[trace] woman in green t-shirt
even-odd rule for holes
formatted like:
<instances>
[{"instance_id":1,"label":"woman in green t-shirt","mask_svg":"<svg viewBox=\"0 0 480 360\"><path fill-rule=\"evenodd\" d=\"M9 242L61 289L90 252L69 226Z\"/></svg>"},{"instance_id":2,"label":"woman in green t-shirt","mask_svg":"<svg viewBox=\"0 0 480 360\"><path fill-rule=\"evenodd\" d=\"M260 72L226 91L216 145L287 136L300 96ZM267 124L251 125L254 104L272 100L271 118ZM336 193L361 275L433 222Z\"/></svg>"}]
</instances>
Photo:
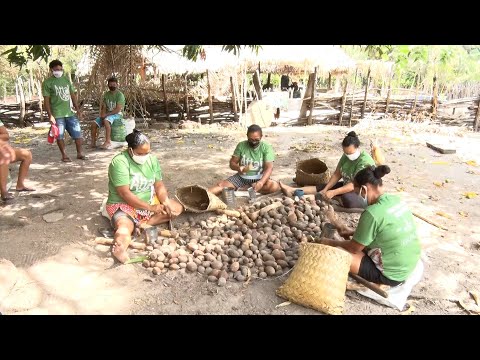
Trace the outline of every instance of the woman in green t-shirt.
<instances>
[{"instance_id":1,"label":"woman in green t-shirt","mask_svg":"<svg viewBox=\"0 0 480 360\"><path fill-rule=\"evenodd\" d=\"M162 180L162 174L158 158L152 155L148 138L137 130L125 137L128 144L128 149L115 156L111 161L108 172L109 180L109 193L106 206L106 210L111 220L112 225L115 229L113 254L122 264L130 259L126 251L131 241L131 235L135 228L141 224L156 225L167 222L183 211L183 206L177 201L169 198Z\"/></svg>"},{"instance_id":2,"label":"woman in green t-shirt","mask_svg":"<svg viewBox=\"0 0 480 360\"><path fill-rule=\"evenodd\" d=\"M344 153L339 161L335 171L329 180L327 184L314 186L308 186L300 188L304 191L304 194L317 194L318 192L324 197L330 199L336 196L340 196L343 208L361 208L361 203L359 197L354 191L352 180L358 172L368 166L376 164L371 156L366 152L359 149L360 142L356 132L350 131L342 142L342 147ZM280 183L281 188L284 194L288 196L292 196L296 188Z\"/></svg>"},{"instance_id":3,"label":"woman in green t-shirt","mask_svg":"<svg viewBox=\"0 0 480 360\"><path fill-rule=\"evenodd\" d=\"M365 209L360 218L355 231L346 227L337 220L330 205L327 216L337 228L342 236L347 239L353 235L352 240L342 241L327 239L321 239L321 244L341 247L353 254L349 272L358 275L370 282L392 286L398 285L405 281L413 272L420 258L421 247L412 213L398 196L384 193L383 188L382 177L390 172L390 168L386 166L371 166L362 170L355 176L354 181L355 192L359 195Z\"/></svg>"}]
</instances>

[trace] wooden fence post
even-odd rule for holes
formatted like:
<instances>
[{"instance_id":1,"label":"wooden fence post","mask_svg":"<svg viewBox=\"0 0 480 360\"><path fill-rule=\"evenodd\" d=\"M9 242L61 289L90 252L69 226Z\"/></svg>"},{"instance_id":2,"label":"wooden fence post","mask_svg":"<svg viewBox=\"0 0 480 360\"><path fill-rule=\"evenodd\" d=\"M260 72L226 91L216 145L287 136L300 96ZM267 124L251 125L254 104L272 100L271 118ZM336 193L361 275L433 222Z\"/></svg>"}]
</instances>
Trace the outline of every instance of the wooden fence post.
<instances>
[{"instance_id":1,"label":"wooden fence post","mask_svg":"<svg viewBox=\"0 0 480 360\"><path fill-rule=\"evenodd\" d=\"M169 121L169 115L168 104L168 100L166 90L166 75L164 74L162 74L162 83L164 98L165 113L167 118L167 121Z\"/></svg>"},{"instance_id":2,"label":"wooden fence post","mask_svg":"<svg viewBox=\"0 0 480 360\"><path fill-rule=\"evenodd\" d=\"M438 94L438 90L437 77L435 73L433 80L433 87L432 106L432 117L435 118L436 116L438 105L438 97L437 99Z\"/></svg>"},{"instance_id":3,"label":"wooden fence post","mask_svg":"<svg viewBox=\"0 0 480 360\"><path fill-rule=\"evenodd\" d=\"M391 82L393 78L393 70L392 73L389 79L386 102L385 114L387 117L389 106L390 101L391 87Z\"/></svg>"},{"instance_id":4,"label":"wooden fence post","mask_svg":"<svg viewBox=\"0 0 480 360\"><path fill-rule=\"evenodd\" d=\"M473 128L474 126L474 131L477 133L480 120L480 98L479 100L477 110L475 118Z\"/></svg>"},{"instance_id":5,"label":"wooden fence post","mask_svg":"<svg viewBox=\"0 0 480 360\"><path fill-rule=\"evenodd\" d=\"M339 124L341 127L343 120L343 116L345 108L346 102L346 95L348 83L348 78L345 78L345 82L343 94L342 99L341 108L339 118Z\"/></svg>"},{"instance_id":6,"label":"wooden fence post","mask_svg":"<svg viewBox=\"0 0 480 360\"><path fill-rule=\"evenodd\" d=\"M257 96L257 100L262 100L262 90L259 77L259 72L257 69L253 75L253 83Z\"/></svg>"},{"instance_id":7,"label":"wooden fence post","mask_svg":"<svg viewBox=\"0 0 480 360\"><path fill-rule=\"evenodd\" d=\"M356 68L356 69L353 86L352 94L351 107L350 111L349 126L350 128L352 125L353 107L354 105L355 89L357 76L358 70L358 68Z\"/></svg>"},{"instance_id":8,"label":"wooden fence post","mask_svg":"<svg viewBox=\"0 0 480 360\"><path fill-rule=\"evenodd\" d=\"M209 76L209 72L208 70L206 71L207 77L208 96L209 107L210 121L211 124L213 121L213 107L211 91L211 86Z\"/></svg>"},{"instance_id":9,"label":"wooden fence post","mask_svg":"<svg viewBox=\"0 0 480 360\"><path fill-rule=\"evenodd\" d=\"M17 80L18 84L18 89L20 100L20 113L18 121L18 126L20 127L24 127L25 125L25 99L23 87L23 82L20 76Z\"/></svg>"},{"instance_id":10,"label":"wooden fence post","mask_svg":"<svg viewBox=\"0 0 480 360\"><path fill-rule=\"evenodd\" d=\"M312 117L314 108L315 92L316 87L316 83L317 67L315 67L313 75L312 90L310 102L310 110L307 122L308 125L312 125L313 121Z\"/></svg>"},{"instance_id":11,"label":"wooden fence post","mask_svg":"<svg viewBox=\"0 0 480 360\"><path fill-rule=\"evenodd\" d=\"M234 121L238 121L237 106L235 92L235 88L233 82L233 78L234 77L230 76L230 80L232 97L232 110L234 114Z\"/></svg>"},{"instance_id":12,"label":"wooden fence post","mask_svg":"<svg viewBox=\"0 0 480 360\"><path fill-rule=\"evenodd\" d=\"M189 120L191 119L190 112L189 104L188 91L188 82L187 75L185 75L185 98L184 103L185 101L185 107L187 120Z\"/></svg>"},{"instance_id":13,"label":"wooden fence post","mask_svg":"<svg viewBox=\"0 0 480 360\"><path fill-rule=\"evenodd\" d=\"M361 117L363 120L366 107L367 98L368 94L368 90L370 75L371 70L369 67L367 74L366 86L365 91L364 101L362 107L361 113Z\"/></svg>"}]
</instances>

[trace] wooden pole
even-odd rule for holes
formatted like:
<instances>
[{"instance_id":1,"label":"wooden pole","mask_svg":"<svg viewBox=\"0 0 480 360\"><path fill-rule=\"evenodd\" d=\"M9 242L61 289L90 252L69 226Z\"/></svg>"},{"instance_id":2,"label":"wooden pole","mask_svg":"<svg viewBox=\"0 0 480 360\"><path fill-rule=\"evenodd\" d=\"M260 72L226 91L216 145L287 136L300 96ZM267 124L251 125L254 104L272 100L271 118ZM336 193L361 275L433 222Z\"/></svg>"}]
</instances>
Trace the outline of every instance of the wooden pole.
<instances>
[{"instance_id":1,"label":"wooden pole","mask_svg":"<svg viewBox=\"0 0 480 360\"><path fill-rule=\"evenodd\" d=\"M310 100L312 93L314 78L314 73L310 73L308 81L307 84L306 89L302 103L300 112L299 116L299 120L303 120L306 116L306 113L308 109L309 100Z\"/></svg>"},{"instance_id":2,"label":"wooden pole","mask_svg":"<svg viewBox=\"0 0 480 360\"><path fill-rule=\"evenodd\" d=\"M168 122L169 120L169 115L168 104L168 100L166 90L166 75L164 74L162 74L162 83L164 99L165 112L167 119Z\"/></svg>"},{"instance_id":3,"label":"wooden pole","mask_svg":"<svg viewBox=\"0 0 480 360\"><path fill-rule=\"evenodd\" d=\"M6 83L4 83L3 88L3 95L4 103L6 103L7 99Z\"/></svg>"},{"instance_id":4,"label":"wooden pole","mask_svg":"<svg viewBox=\"0 0 480 360\"><path fill-rule=\"evenodd\" d=\"M234 114L234 121L238 121L237 106L236 102L235 89L233 82L233 78L234 77L230 76L230 80L232 97L232 110Z\"/></svg>"},{"instance_id":5,"label":"wooden pole","mask_svg":"<svg viewBox=\"0 0 480 360\"><path fill-rule=\"evenodd\" d=\"M254 72L253 78L253 82L257 97L258 100L262 100L262 91L259 77L259 73L258 70Z\"/></svg>"},{"instance_id":6,"label":"wooden pole","mask_svg":"<svg viewBox=\"0 0 480 360\"><path fill-rule=\"evenodd\" d=\"M312 117L314 108L315 93L316 85L316 81L317 67L315 67L313 76L312 89L311 97L310 102L310 110L307 122L308 125L312 125L313 121Z\"/></svg>"},{"instance_id":7,"label":"wooden pole","mask_svg":"<svg viewBox=\"0 0 480 360\"><path fill-rule=\"evenodd\" d=\"M33 82L31 70L30 72L28 82L28 101L32 101L33 93Z\"/></svg>"},{"instance_id":8,"label":"wooden pole","mask_svg":"<svg viewBox=\"0 0 480 360\"><path fill-rule=\"evenodd\" d=\"M35 82L39 99L40 118L40 121L43 122L43 98L42 94L40 81L37 78L37 81Z\"/></svg>"},{"instance_id":9,"label":"wooden pole","mask_svg":"<svg viewBox=\"0 0 480 360\"><path fill-rule=\"evenodd\" d=\"M19 103L20 101L20 99L18 89L18 81L15 81L15 87L16 99L16 103Z\"/></svg>"},{"instance_id":10,"label":"wooden pole","mask_svg":"<svg viewBox=\"0 0 480 360\"><path fill-rule=\"evenodd\" d=\"M18 126L20 127L24 127L25 125L25 121L24 123L25 117L25 99L23 87L23 83L22 79L18 76L18 89L20 97L20 113L18 121Z\"/></svg>"},{"instance_id":11,"label":"wooden pole","mask_svg":"<svg viewBox=\"0 0 480 360\"><path fill-rule=\"evenodd\" d=\"M261 72L260 61L258 64L258 72L260 75Z\"/></svg>"},{"instance_id":12,"label":"wooden pole","mask_svg":"<svg viewBox=\"0 0 480 360\"><path fill-rule=\"evenodd\" d=\"M268 73L267 80L267 88L270 89L271 87L271 73Z\"/></svg>"},{"instance_id":13,"label":"wooden pole","mask_svg":"<svg viewBox=\"0 0 480 360\"><path fill-rule=\"evenodd\" d=\"M330 71L328 74L328 90L331 90L332 89L331 85L332 77Z\"/></svg>"},{"instance_id":14,"label":"wooden pole","mask_svg":"<svg viewBox=\"0 0 480 360\"><path fill-rule=\"evenodd\" d=\"M434 119L436 116L438 105L438 100L437 98L438 94L438 90L437 77L435 73L433 80L433 87L432 106L432 115Z\"/></svg>"},{"instance_id":15,"label":"wooden pole","mask_svg":"<svg viewBox=\"0 0 480 360\"><path fill-rule=\"evenodd\" d=\"M184 98L185 106L186 116L187 120L189 120L191 119L190 112L189 103L188 86L188 82L187 75L185 75L185 100Z\"/></svg>"},{"instance_id":16,"label":"wooden pole","mask_svg":"<svg viewBox=\"0 0 480 360\"><path fill-rule=\"evenodd\" d=\"M389 114L388 113L389 105L390 101L391 87L391 82L393 78L393 70L392 73L389 79L386 102L385 115Z\"/></svg>"},{"instance_id":17,"label":"wooden pole","mask_svg":"<svg viewBox=\"0 0 480 360\"><path fill-rule=\"evenodd\" d=\"M474 130L475 132L478 131L478 128L480 120L480 100L479 100L476 114L474 122Z\"/></svg>"},{"instance_id":18,"label":"wooden pole","mask_svg":"<svg viewBox=\"0 0 480 360\"><path fill-rule=\"evenodd\" d=\"M351 109L350 108L349 127L353 126L352 125L353 109L354 104L355 90L357 76L358 70L358 68L356 68L354 80L352 92Z\"/></svg>"},{"instance_id":19,"label":"wooden pole","mask_svg":"<svg viewBox=\"0 0 480 360\"><path fill-rule=\"evenodd\" d=\"M361 113L361 117L362 119L364 118L364 114L365 112L367 99L368 93L369 80L370 76L371 69L369 67L367 74L366 84L364 100L362 107Z\"/></svg>"},{"instance_id":20,"label":"wooden pole","mask_svg":"<svg viewBox=\"0 0 480 360\"><path fill-rule=\"evenodd\" d=\"M348 83L348 78L345 78L345 82L343 94L342 99L341 108L339 118L339 124L341 127L343 120L343 116L345 108L346 102L346 95Z\"/></svg>"},{"instance_id":21,"label":"wooden pole","mask_svg":"<svg viewBox=\"0 0 480 360\"><path fill-rule=\"evenodd\" d=\"M213 121L213 106L211 92L211 86L209 76L209 72L208 70L206 71L207 77L208 96L209 107L210 119L210 123L214 122Z\"/></svg>"},{"instance_id":22,"label":"wooden pole","mask_svg":"<svg viewBox=\"0 0 480 360\"><path fill-rule=\"evenodd\" d=\"M411 112L412 114L415 110L417 102L418 88L418 74L416 74L415 79L415 92L414 101Z\"/></svg>"}]
</instances>

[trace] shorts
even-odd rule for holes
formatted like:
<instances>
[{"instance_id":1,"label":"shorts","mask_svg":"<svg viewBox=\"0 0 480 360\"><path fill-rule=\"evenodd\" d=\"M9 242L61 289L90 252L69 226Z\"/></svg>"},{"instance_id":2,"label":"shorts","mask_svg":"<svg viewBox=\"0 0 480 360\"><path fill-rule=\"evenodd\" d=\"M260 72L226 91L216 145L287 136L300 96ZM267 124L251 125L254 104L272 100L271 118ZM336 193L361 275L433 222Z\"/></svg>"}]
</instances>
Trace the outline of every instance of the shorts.
<instances>
[{"instance_id":1,"label":"shorts","mask_svg":"<svg viewBox=\"0 0 480 360\"><path fill-rule=\"evenodd\" d=\"M402 281L397 281L389 279L383 275L383 273L378 269L373 261L369 256L365 254L361 261L359 269L358 275L368 281L378 284L383 284L391 286L396 286L402 283Z\"/></svg>"},{"instance_id":2,"label":"shorts","mask_svg":"<svg viewBox=\"0 0 480 360\"><path fill-rule=\"evenodd\" d=\"M342 202L342 206L346 208L362 208L362 202L360 197L356 192L352 191L341 195L340 196ZM344 186L344 182L343 181L339 181L329 190L334 190ZM319 192L325 188L326 184L321 184L323 185L316 185L317 192ZM318 200L322 199L322 196L318 194L316 197L317 201Z\"/></svg>"},{"instance_id":3,"label":"shorts","mask_svg":"<svg viewBox=\"0 0 480 360\"><path fill-rule=\"evenodd\" d=\"M75 140L82 139L82 134L79 121L76 116L68 116L70 117L55 118L56 122L59 132L58 140L64 140L64 135L65 129L71 137Z\"/></svg>"},{"instance_id":4,"label":"shorts","mask_svg":"<svg viewBox=\"0 0 480 360\"><path fill-rule=\"evenodd\" d=\"M113 114L113 115L106 116L105 119L106 120L111 124L113 124L114 121L122 119L122 115L117 114ZM100 117L95 118L95 122L99 128L104 126L104 124Z\"/></svg>"},{"instance_id":5,"label":"shorts","mask_svg":"<svg viewBox=\"0 0 480 360\"><path fill-rule=\"evenodd\" d=\"M261 179L246 179L242 178L238 173L226 179L228 181L234 185L236 189L252 184L259 181Z\"/></svg>"},{"instance_id":6,"label":"shorts","mask_svg":"<svg viewBox=\"0 0 480 360\"><path fill-rule=\"evenodd\" d=\"M129 205L124 203L119 203L115 204L106 204L106 210L108 214L111 219L111 223L112 227L116 230L116 221L122 217L126 217L132 221L137 228L141 224L147 222L151 217L154 213L148 210L142 209L136 209Z\"/></svg>"}]
</instances>

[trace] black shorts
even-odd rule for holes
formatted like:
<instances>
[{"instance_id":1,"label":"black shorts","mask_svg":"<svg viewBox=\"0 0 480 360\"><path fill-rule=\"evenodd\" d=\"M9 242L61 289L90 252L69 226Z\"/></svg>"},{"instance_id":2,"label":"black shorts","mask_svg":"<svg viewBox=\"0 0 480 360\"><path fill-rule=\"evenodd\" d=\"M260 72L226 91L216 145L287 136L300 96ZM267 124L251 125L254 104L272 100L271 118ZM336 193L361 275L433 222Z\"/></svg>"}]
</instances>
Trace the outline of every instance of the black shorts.
<instances>
[{"instance_id":1,"label":"black shorts","mask_svg":"<svg viewBox=\"0 0 480 360\"><path fill-rule=\"evenodd\" d=\"M383 284L391 286L396 286L402 283L401 281L397 281L389 279L383 275L381 271L376 267L372 259L366 254L362 259L360 265L358 275L368 281L378 284Z\"/></svg>"}]
</instances>

